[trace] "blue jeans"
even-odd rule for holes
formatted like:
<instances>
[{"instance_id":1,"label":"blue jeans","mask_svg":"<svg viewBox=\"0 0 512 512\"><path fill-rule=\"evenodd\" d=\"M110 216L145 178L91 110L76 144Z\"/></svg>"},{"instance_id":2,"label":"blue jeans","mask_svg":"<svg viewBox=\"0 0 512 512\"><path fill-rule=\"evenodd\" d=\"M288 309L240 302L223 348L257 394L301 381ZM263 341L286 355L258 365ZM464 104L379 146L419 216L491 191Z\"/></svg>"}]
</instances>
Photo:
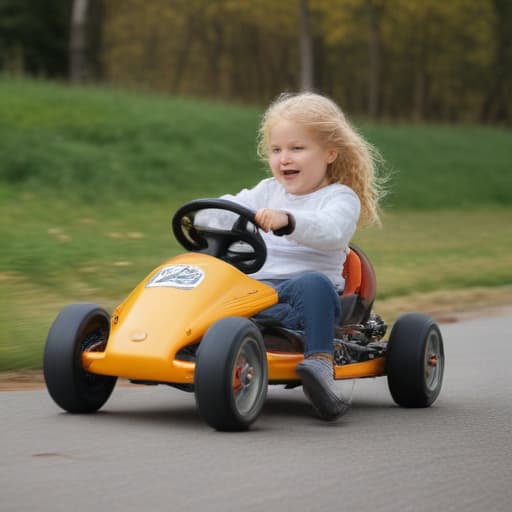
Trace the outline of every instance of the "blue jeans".
<instances>
[{"instance_id":1,"label":"blue jeans","mask_svg":"<svg viewBox=\"0 0 512 512\"><path fill-rule=\"evenodd\" d=\"M285 328L304 331L305 356L320 352L333 353L333 341L335 334L335 326L341 317L341 309L339 296L330 280L323 274L316 272L309 272L295 278L284 280L274 280L262 281L273 287L278 292L279 303L259 313L254 318L262 321L269 320L276 321Z\"/></svg>"}]
</instances>

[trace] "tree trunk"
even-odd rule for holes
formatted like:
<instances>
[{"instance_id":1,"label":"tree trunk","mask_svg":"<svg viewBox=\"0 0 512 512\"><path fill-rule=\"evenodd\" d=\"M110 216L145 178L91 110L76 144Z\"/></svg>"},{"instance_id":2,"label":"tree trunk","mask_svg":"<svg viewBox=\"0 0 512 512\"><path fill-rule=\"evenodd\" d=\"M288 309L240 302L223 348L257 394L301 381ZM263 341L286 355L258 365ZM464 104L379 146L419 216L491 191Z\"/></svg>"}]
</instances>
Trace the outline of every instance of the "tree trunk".
<instances>
[{"instance_id":1,"label":"tree trunk","mask_svg":"<svg viewBox=\"0 0 512 512\"><path fill-rule=\"evenodd\" d=\"M89 72L87 58L87 48L86 25L89 0L73 0L70 40L70 78L72 83L82 83L88 78Z\"/></svg>"},{"instance_id":2,"label":"tree trunk","mask_svg":"<svg viewBox=\"0 0 512 512\"><path fill-rule=\"evenodd\" d=\"M196 12L192 12L192 14L188 16L186 23L185 33L180 50L177 58L177 62L174 68L174 73L171 86L171 91L174 93L178 93L189 62L189 55L199 27L198 21L200 18Z\"/></svg>"},{"instance_id":3,"label":"tree trunk","mask_svg":"<svg viewBox=\"0 0 512 512\"><path fill-rule=\"evenodd\" d=\"M313 78L313 60L312 43L310 11L309 9L308 0L299 0L300 18L299 36L300 50L300 89L304 91L312 90L314 85Z\"/></svg>"},{"instance_id":4,"label":"tree trunk","mask_svg":"<svg viewBox=\"0 0 512 512\"><path fill-rule=\"evenodd\" d=\"M381 70L381 47L380 24L380 9L374 0L367 0L367 5L369 20L369 30L368 45L369 67L368 98L368 113L371 118L378 118L380 107L380 92Z\"/></svg>"}]
</instances>

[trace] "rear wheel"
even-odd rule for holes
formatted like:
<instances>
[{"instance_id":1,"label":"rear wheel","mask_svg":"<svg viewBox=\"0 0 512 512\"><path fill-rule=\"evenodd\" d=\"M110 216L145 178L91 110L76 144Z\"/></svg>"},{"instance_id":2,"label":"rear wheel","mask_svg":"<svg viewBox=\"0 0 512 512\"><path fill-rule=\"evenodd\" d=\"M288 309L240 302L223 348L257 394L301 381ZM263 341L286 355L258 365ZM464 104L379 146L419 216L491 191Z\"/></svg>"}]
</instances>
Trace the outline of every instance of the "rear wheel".
<instances>
[{"instance_id":1,"label":"rear wheel","mask_svg":"<svg viewBox=\"0 0 512 512\"><path fill-rule=\"evenodd\" d=\"M229 317L220 320L211 326L204 336L199 346L195 370L195 396L199 412L206 422L216 430L246 430L258 417L265 402L268 384L266 352L260 331L251 321L240 317Z\"/></svg>"},{"instance_id":2,"label":"rear wheel","mask_svg":"<svg viewBox=\"0 0 512 512\"><path fill-rule=\"evenodd\" d=\"M111 395L117 379L113 377L98 375L87 372L82 368L81 357L82 353L87 350L104 350L109 334L110 326L110 317L106 311L94 304L73 304L63 309L57 317L50 329L46 342L44 353L44 377L49 392L54 401L63 409L72 413L88 413L96 411L101 408Z\"/></svg>"},{"instance_id":3,"label":"rear wheel","mask_svg":"<svg viewBox=\"0 0 512 512\"><path fill-rule=\"evenodd\" d=\"M405 407L428 407L435 401L441 391L445 363L443 342L441 333L438 326L432 318L426 315L418 313L410 313L400 317L394 325L389 338L386 363L389 389L394 400L398 405Z\"/></svg>"}]
</instances>

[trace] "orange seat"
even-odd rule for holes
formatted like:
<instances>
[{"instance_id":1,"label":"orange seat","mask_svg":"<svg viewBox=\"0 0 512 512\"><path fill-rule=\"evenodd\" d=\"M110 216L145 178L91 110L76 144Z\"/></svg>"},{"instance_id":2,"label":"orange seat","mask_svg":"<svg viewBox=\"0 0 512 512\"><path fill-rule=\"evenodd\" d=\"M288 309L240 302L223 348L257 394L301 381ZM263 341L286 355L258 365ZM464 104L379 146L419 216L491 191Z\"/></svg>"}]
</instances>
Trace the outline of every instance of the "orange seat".
<instances>
[{"instance_id":1,"label":"orange seat","mask_svg":"<svg viewBox=\"0 0 512 512\"><path fill-rule=\"evenodd\" d=\"M345 280L345 287L342 295L356 294L359 292L362 280L362 269L361 260L356 251L351 248L348 251L344 265L342 275Z\"/></svg>"},{"instance_id":2,"label":"orange seat","mask_svg":"<svg viewBox=\"0 0 512 512\"><path fill-rule=\"evenodd\" d=\"M342 274L345 280L345 288L342 295L344 296L354 294L358 295L369 304L373 304L376 294L376 277L374 269L368 258L358 246L351 244L347 255Z\"/></svg>"},{"instance_id":3,"label":"orange seat","mask_svg":"<svg viewBox=\"0 0 512 512\"><path fill-rule=\"evenodd\" d=\"M339 324L354 324L363 323L367 321L371 313L371 309L376 295L376 277L372 264L362 250L355 245L351 244L343 268L342 275L345 280L345 287L343 292L340 297L343 314Z\"/></svg>"}]
</instances>

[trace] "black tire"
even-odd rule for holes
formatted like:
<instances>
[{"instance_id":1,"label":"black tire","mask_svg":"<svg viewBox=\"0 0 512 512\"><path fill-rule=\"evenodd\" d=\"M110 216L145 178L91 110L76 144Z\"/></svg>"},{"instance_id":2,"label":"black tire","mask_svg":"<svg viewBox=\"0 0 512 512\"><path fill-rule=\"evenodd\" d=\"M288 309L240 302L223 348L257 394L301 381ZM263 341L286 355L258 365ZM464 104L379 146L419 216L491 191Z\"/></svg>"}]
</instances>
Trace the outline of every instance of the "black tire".
<instances>
[{"instance_id":1,"label":"black tire","mask_svg":"<svg viewBox=\"0 0 512 512\"><path fill-rule=\"evenodd\" d=\"M71 413L88 413L95 412L103 406L110 396L116 383L116 377L98 375L87 372L83 369L81 362L81 355L85 349L96 343L100 343L108 339L110 327L110 317L105 310L94 304L73 304L63 309L56 318L50 329L46 342L44 353L44 376L48 391L53 400L63 409Z\"/></svg>"},{"instance_id":2,"label":"black tire","mask_svg":"<svg viewBox=\"0 0 512 512\"><path fill-rule=\"evenodd\" d=\"M388 384L392 397L397 404L403 407L417 408L430 406L437 398L441 390L445 363L442 335L435 321L429 316L419 313L410 313L402 316L396 321L391 332L388 344L386 364Z\"/></svg>"},{"instance_id":3,"label":"black tire","mask_svg":"<svg viewBox=\"0 0 512 512\"><path fill-rule=\"evenodd\" d=\"M258 417L265 402L268 384L266 352L260 330L249 319L238 317L227 317L213 324L205 334L199 346L195 369L195 397L199 412L205 421L216 430L227 431L246 430Z\"/></svg>"}]
</instances>

